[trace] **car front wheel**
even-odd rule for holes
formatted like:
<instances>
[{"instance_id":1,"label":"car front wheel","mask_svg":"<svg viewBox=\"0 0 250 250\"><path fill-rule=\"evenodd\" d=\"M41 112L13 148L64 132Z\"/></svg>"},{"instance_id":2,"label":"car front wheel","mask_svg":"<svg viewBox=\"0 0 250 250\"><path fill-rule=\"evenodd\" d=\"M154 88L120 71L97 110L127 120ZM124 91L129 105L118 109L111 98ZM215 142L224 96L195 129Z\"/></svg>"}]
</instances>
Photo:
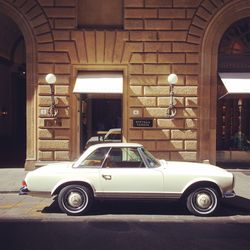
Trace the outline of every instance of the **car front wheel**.
<instances>
[{"instance_id":1,"label":"car front wheel","mask_svg":"<svg viewBox=\"0 0 250 250\"><path fill-rule=\"evenodd\" d=\"M188 196L186 202L187 207L189 211L190 212L195 215L201 216L205 216L212 215L217 210L219 203L218 195L217 191L213 188L209 187L205 188L199 188L191 192Z\"/></svg>"},{"instance_id":2,"label":"car front wheel","mask_svg":"<svg viewBox=\"0 0 250 250\"><path fill-rule=\"evenodd\" d=\"M70 185L65 187L59 192L58 199L58 204L61 210L62 211L69 215L80 215L86 213L92 204L93 198L91 191L87 188L83 186L79 185Z\"/></svg>"}]
</instances>

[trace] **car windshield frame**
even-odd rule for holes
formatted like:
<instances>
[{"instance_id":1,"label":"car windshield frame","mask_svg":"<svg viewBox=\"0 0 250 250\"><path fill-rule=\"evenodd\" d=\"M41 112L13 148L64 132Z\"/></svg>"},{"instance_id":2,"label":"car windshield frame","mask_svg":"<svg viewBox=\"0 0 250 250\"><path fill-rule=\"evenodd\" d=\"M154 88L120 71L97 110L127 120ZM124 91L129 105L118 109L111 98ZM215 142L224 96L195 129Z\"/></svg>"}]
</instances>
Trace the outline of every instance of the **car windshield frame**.
<instances>
[{"instance_id":1,"label":"car windshield frame","mask_svg":"<svg viewBox=\"0 0 250 250\"><path fill-rule=\"evenodd\" d=\"M135 147L136 149L139 153L141 158L144 163L146 168L156 168L161 166L161 165L160 161L151 154L148 150L143 147ZM78 160L74 162L72 167L75 168L90 168L92 167L90 166L83 166L81 163L94 153L96 150L96 149L90 153L88 149L87 149ZM108 148L107 152L104 158L103 159L102 164L97 168L102 168L104 163L105 163L106 159L109 155L110 152L113 147L107 146L103 147L100 148ZM124 146L125 149L128 146ZM95 167L93 166L92 166L93 169Z\"/></svg>"},{"instance_id":2,"label":"car windshield frame","mask_svg":"<svg viewBox=\"0 0 250 250\"><path fill-rule=\"evenodd\" d=\"M143 147L142 147L140 148L139 149L139 150L141 153L143 157L144 161L146 161L147 164L146 164L148 168L157 168L161 166L161 165L160 161L151 154L148 150Z\"/></svg>"}]
</instances>

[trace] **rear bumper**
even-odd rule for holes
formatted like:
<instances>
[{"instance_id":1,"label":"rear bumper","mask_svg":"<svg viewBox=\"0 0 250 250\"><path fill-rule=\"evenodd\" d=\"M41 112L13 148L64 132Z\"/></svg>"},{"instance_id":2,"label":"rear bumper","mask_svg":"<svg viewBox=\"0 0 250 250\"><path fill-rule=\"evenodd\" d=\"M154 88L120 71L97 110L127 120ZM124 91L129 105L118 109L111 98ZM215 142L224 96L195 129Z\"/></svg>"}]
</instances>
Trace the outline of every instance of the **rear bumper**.
<instances>
[{"instance_id":1,"label":"rear bumper","mask_svg":"<svg viewBox=\"0 0 250 250\"><path fill-rule=\"evenodd\" d=\"M29 191L27 187L25 186L24 186L20 188L19 191L19 195L25 195L29 194Z\"/></svg>"}]
</instances>

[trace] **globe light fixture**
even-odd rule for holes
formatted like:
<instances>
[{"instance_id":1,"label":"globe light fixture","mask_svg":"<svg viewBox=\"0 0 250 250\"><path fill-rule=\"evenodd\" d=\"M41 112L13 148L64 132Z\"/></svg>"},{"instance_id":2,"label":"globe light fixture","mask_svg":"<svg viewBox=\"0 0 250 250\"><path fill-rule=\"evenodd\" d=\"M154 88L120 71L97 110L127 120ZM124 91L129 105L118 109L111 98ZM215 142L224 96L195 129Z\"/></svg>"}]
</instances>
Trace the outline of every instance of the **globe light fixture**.
<instances>
[{"instance_id":1,"label":"globe light fixture","mask_svg":"<svg viewBox=\"0 0 250 250\"><path fill-rule=\"evenodd\" d=\"M168 76L168 82L170 86L170 102L168 107L167 108L167 116L168 118L172 118L175 117L176 113L176 109L174 105L174 86L178 81L178 76L175 74L173 73Z\"/></svg>"},{"instance_id":2,"label":"globe light fixture","mask_svg":"<svg viewBox=\"0 0 250 250\"><path fill-rule=\"evenodd\" d=\"M178 76L175 74L173 73L169 75L168 78L168 83L171 85L175 85L178 81Z\"/></svg>"},{"instance_id":3,"label":"globe light fixture","mask_svg":"<svg viewBox=\"0 0 250 250\"><path fill-rule=\"evenodd\" d=\"M45 78L46 82L50 85L51 95L51 104L48 110L48 115L51 117L56 117L58 113L58 109L56 108L55 99L55 94L54 85L56 82L56 76L54 74L50 73L48 74L47 74Z\"/></svg>"},{"instance_id":4,"label":"globe light fixture","mask_svg":"<svg viewBox=\"0 0 250 250\"><path fill-rule=\"evenodd\" d=\"M54 74L50 73L46 75L45 79L48 84L55 84L56 80L56 76Z\"/></svg>"}]
</instances>

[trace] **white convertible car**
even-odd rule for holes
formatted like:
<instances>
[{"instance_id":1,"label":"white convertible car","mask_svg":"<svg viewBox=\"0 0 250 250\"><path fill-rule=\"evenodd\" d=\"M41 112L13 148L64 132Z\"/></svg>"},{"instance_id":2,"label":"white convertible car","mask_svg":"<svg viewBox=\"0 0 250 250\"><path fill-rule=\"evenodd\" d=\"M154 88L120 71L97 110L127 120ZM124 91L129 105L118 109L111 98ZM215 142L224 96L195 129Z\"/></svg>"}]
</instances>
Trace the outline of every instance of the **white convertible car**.
<instances>
[{"instance_id":1,"label":"white convertible car","mask_svg":"<svg viewBox=\"0 0 250 250\"><path fill-rule=\"evenodd\" d=\"M68 162L54 163L37 169L28 173L20 190L20 194L29 194L35 196L57 196L58 204L61 210L69 215L78 215L86 213L91 206L94 199L104 198L119 199L179 199L184 201L188 210L195 215L205 216L213 214L217 209L222 198L227 198L234 197L234 178L233 174L213 165L201 163L179 162L175 162L155 159L142 145L133 143L104 143L90 146L76 162Z\"/></svg>"}]
</instances>

